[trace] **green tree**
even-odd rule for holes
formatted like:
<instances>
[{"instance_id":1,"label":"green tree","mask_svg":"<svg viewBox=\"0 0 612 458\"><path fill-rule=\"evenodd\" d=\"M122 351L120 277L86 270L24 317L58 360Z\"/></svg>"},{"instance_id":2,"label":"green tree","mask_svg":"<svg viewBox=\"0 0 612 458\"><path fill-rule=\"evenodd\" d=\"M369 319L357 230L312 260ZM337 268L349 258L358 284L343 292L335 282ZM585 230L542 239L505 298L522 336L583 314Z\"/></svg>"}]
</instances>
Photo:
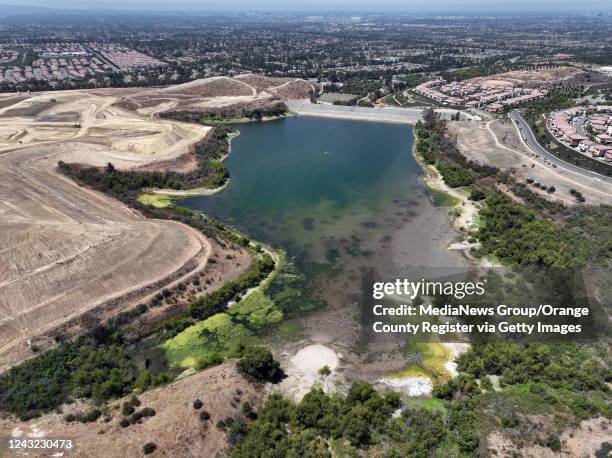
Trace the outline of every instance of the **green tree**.
<instances>
[{"instance_id":1,"label":"green tree","mask_svg":"<svg viewBox=\"0 0 612 458\"><path fill-rule=\"evenodd\" d=\"M263 382L274 381L278 379L282 373L279 362L275 360L271 352L267 348L257 346L248 347L244 350L242 358L238 361L237 366L240 373L247 377L259 382Z\"/></svg>"}]
</instances>

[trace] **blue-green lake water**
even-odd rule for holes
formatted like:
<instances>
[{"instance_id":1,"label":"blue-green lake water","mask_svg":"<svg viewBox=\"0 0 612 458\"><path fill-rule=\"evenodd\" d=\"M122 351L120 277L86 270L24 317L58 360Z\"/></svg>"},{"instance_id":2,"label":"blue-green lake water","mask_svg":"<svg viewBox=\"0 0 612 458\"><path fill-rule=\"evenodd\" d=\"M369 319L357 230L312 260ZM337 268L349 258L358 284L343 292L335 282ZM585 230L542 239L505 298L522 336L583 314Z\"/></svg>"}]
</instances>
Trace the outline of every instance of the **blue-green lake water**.
<instances>
[{"instance_id":1,"label":"blue-green lake water","mask_svg":"<svg viewBox=\"0 0 612 458\"><path fill-rule=\"evenodd\" d=\"M311 260L320 260L325 254L325 244L329 239L357 236L390 222L385 220L392 206L401 209L407 198L424 198L423 191L418 187L419 167L412 155L413 132L409 126L322 118L298 117L263 123L254 123L237 126L241 134L232 140L232 152L226 162L231 174L231 182L226 190L214 196L194 198L183 201L181 205L199 209L247 233L250 237L291 252L298 249L308 249Z\"/></svg>"}]
</instances>

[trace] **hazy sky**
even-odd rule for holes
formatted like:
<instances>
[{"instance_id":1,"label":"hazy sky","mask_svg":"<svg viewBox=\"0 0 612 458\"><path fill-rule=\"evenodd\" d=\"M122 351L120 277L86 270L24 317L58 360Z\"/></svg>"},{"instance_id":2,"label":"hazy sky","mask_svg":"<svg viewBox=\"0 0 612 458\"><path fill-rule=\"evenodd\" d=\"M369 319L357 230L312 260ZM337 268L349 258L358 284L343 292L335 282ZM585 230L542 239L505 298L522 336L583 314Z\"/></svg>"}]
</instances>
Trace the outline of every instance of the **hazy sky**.
<instances>
[{"instance_id":1,"label":"hazy sky","mask_svg":"<svg viewBox=\"0 0 612 458\"><path fill-rule=\"evenodd\" d=\"M444 0L294 0L117 0L55 0L51 1L39 0L0 0L0 5L30 5L59 8L91 9L174 10L185 9L207 11L216 10L283 11L330 11L334 10L357 11L378 11L401 10L409 12L507 12L538 12L585 11L589 10L604 11L612 11L612 0Z\"/></svg>"}]
</instances>

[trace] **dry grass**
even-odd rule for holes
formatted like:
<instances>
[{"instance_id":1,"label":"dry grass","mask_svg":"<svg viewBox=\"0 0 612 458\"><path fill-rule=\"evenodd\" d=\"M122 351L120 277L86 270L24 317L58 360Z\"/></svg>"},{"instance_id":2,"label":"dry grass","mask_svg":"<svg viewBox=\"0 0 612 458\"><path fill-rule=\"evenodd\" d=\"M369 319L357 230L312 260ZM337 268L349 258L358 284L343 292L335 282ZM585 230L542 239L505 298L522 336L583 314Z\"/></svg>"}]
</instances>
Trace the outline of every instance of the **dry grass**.
<instances>
[{"instance_id":1,"label":"dry grass","mask_svg":"<svg viewBox=\"0 0 612 458\"><path fill-rule=\"evenodd\" d=\"M504 170L514 169L516 178L520 182L525 182L528 178L547 186L553 186L557 189L553 195L530 185L531 190L548 199L559 201L567 205L576 205L576 200L570 194L570 189L575 189L583 193L587 200L587 204L612 204L612 185L602 182L597 182L577 174L544 163L542 159L534 158L532 152L525 147L512 124L508 121L496 121L480 122L463 121L449 123L449 134L456 140L459 150L469 158L478 162L498 167Z\"/></svg>"},{"instance_id":2,"label":"dry grass","mask_svg":"<svg viewBox=\"0 0 612 458\"><path fill-rule=\"evenodd\" d=\"M567 80L579 74L582 70L572 67L556 67L554 68L546 68L540 69L511 71L484 77L473 78L467 81L479 84L483 84L490 87L501 87L503 88L508 86L539 87L543 85Z\"/></svg>"},{"instance_id":3,"label":"dry grass","mask_svg":"<svg viewBox=\"0 0 612 458\"><path fill-rule=\"evenodd\" d=\"M240 404L247 402L256 409L261 403L264 391L249 383L237 372L233 363L227 363L181 379L167 386L148 391L138 397L142 404L139 408L149 407L157 411L155 416L143 419L141 423L122 428L119 423L122 417L120 410L111 408L108 421L103 417L93 423L67 423L62 419L65 413L83 411L83 406L64 406L62 414L52 413L24 423L11 418L0 419L0 428L6 435L23 436L71 437L77 442L75 457L143 457L142 447L146 442L154 442L157 446L154 456L162 455L181 457L212 457L222 455L229 447L224 433L214 426L219 420L240 415ZM208 421L199 420L200 411L207 411L211 417ZM197 410L192 406L195 399L203 400L203 407ZM124 400L118 400L110 405L119 407Z\"/></svg>"}]
</instances>

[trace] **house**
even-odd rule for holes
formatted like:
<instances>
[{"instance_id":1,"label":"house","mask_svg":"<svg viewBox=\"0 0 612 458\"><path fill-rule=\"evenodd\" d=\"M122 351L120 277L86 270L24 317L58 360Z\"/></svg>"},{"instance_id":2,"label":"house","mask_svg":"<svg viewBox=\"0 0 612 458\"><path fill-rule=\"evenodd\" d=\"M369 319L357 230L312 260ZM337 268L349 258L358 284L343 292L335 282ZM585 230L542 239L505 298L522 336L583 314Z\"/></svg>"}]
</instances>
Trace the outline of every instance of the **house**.
<instances>
[{"instance_id":1,"label":"house","mask_svg":"<svg viewBox=\"0 0 612 458\"><path fill-rule=\"evenodd\" d=\"M592 157L607 157L608 153L612 154L612 146L598 144L594 144L589 150L590 154L591 152Z\"/></svg>"},{"instance_id":2,"label":"house","mask_svg":"<svg viewBox=\"0 0 612 458\"><path fill-rule=\"evenodd\" d=\"M600 143L603 144L608 145L612 145L612 136L607 134L600 134L595 136L595 140Z\"/></svg>"},{"instance_id":3,"label":"house","mask_svg":"<svg viewBox=\"0 0 612 458\"><path fill-rule=\"evenodd\" d=\"M588 151L591 147L595 145L595 144L593 141L589 140L582 140L578 145L579 149L583 152L584 152Z\"/></svg>"},{"instance_id":4,"label":"house","mask_svg":"<svg viewBox=\"0 0 612 458\"><path fill-rule=\"evenodd\" d=\"M580 142L587 140L588 140L588 137L575 133L569 133L564 136L564 137L569 144L573 146L578 146Z\"/></svg>"}]
</instances>

